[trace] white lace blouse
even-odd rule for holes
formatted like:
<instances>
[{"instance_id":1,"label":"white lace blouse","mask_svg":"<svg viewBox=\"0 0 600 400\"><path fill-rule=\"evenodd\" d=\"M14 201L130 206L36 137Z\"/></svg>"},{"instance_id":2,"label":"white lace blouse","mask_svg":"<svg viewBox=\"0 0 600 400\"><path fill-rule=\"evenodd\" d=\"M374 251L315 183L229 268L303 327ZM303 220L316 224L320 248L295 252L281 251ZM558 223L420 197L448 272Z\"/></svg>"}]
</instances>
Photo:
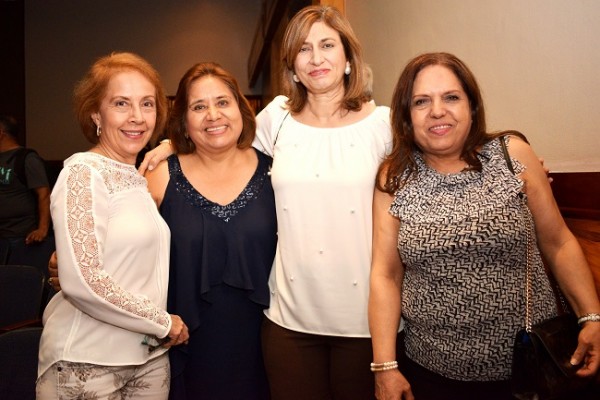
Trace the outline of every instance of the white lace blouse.
<instances>
[{"instance_id":1,"label":"white lace blouse","mask_svg":"<svg viewBox=\"0 0 600 400\"><path fill-rule=\"evenodd\" d=\"M105 365L139 365L165 352L162 348L150 353L145 341L156 345L156 338L166 337L172 322L166 310L170 231L160 216L147 188L146 179L138 174L134 166L117 162L94 153L76 153L66 160L51 196L51 210L55 233L60 279L62 291L53 297L43 315L44 328L40 345L38 374L42 375L46 369L59 360Z\"/></svg>"}]
</instances>

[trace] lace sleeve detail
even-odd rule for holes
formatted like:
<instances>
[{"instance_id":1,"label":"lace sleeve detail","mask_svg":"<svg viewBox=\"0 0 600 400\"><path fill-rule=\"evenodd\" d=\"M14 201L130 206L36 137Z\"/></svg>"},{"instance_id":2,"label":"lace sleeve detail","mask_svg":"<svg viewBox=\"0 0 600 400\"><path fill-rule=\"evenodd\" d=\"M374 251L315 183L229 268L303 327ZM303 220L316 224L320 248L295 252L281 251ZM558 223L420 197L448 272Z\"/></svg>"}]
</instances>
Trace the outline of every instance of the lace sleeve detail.
<instances>
[{"instance_id":1,"label":"lace sleeve detail","mask_svg":"<svg viewBox=\"0 0 600 400\"><path fill-rule=\"evenodd\" d=\"M129 313L144 319L149 320L165 328L169 327L170 319L167 312L158 307L152 302L134 295L121 287L104 269L100 248L102 247L101 238L106 232L104 221L95 220L94 209L94 202L101 203L107 200L99 193L92 194L92 171L90 166L83 164L77 164L69 167L68 175L66 179L65 199L66 207L65 212L66 234L71 246L72 256L84 284L88 286L92 293L99 297L102 303L118 313ZM85 300L77 303L77 296L73 296L76 303L87 313L98 319L110 319L102 308ZM99 175L105 175L102 170ZM98 219L103 219L101 214Z\"/></svg>"}]
</instances>

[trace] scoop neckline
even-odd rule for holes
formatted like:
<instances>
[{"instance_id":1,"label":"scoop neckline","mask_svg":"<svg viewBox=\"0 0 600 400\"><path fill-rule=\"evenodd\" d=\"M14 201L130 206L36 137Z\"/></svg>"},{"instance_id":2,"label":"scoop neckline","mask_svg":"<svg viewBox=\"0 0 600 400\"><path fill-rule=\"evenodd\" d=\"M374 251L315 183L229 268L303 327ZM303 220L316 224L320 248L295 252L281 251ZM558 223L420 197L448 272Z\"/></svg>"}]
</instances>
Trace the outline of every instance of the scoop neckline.
<instances>
[{"instance_id":1,"label":"scoop neckline","mask_svg":"<svg viewBox=\"0 0 600 400\"><path fill-rule=\"evenodd\" d=\"M290 113L289 117L290 117L293 122L301 126L313 129L326 130L337 130L344 129L359 125L366 122L370 119L375 117L379 110L387 106L380 106L376 105L372 112L362 119L354 122L350 124L341 126L333 127L320 127L307 124L299 121Z\"/></svg>"}]
</instances>

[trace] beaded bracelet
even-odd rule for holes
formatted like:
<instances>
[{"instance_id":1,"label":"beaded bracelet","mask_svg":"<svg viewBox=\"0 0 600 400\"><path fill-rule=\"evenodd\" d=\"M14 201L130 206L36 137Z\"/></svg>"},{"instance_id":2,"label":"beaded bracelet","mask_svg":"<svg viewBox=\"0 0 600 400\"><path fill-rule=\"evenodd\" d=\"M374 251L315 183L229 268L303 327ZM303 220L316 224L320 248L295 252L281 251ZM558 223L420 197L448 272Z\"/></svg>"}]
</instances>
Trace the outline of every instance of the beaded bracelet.
<instances>
[{"instance_id":1,"label":"beaded bracelet","mask_svg":"<svg viewBox=\"0 0 600 400\"><path fill-rule=\"evenodd\" d=\"M399 366L397 361L388 361L390 362L378 363L372 363L370 364L370 368L372 372L378 372L385 371L393 369L395 369Z\"/></svg>"},{"instance_id":2,"label":"beaded bracelet","mask_svg":"<svg viewBox=\"0 0 600 400\"><path fill-rule=\"evenodd\" d=\"M600 314L596 313L589 313L580 317L577 321L577 322L580 326L584 323L587 322L600 322Z\"/></svg>"}]
</instances>

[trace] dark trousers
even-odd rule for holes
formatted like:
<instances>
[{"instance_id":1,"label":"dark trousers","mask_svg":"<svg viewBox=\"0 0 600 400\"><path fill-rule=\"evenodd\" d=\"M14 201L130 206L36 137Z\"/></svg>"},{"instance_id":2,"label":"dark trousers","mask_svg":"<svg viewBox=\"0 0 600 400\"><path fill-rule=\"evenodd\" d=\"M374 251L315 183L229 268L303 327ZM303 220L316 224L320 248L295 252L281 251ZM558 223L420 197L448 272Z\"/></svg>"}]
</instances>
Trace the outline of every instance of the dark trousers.
<instances>
[{"instance_id":1,"label":"dark trousers","mask_svg":"<svg viewBox=\"0 0 600 400\"><path fill-rule=\"evenodd\" d=\"M486 382L460 381L447 378L430 371L417 364L404 356L400 363L400 369L403 374L410 384L415 400L513 400L509 381L494 381Z\"/></svg>"},{"instance_id":2,"label":"dark trousers","mask_svg":"<svg viewBox=\"0 0 600 400\"><path fill-rule=\"evenodd\" d=\"M263 354L271 391L272 400L367 400L374 399L374 378L369 366L372 361L372 348L370 338L357 338L308 334L285 329L265 318L262 329L262 338Z\"/></svg>"},{"instance_id":3,"label":"dark trousers","mask_svg":"<svg viewBox=\"0 0 600 400\"><path fill-rule=\"evenodd\" d=\"M409 359L404 355L400 355L400 369L410 384L414 396L416 400L513 400L517 399L512 395L510 382L509 380L484 382L480 381L460 381L447 378L430 371ZM556 400L596 400L600 399L600 387L590 381L590 386L584 388L581 392L568 394L561 398Z\"/></svg>"}]
</instances>

